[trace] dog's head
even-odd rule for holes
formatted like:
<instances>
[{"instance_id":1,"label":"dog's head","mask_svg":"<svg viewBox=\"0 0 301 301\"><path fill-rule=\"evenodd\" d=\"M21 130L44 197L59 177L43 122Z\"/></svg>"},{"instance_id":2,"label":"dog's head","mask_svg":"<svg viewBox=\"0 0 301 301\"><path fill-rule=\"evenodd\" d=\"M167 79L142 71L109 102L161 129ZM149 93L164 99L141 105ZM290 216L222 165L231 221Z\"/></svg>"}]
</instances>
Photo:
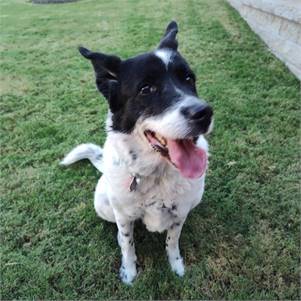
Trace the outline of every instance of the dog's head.
<instances>
[{"instance_id":1,"label":"dog's head","mask_svg":"<svg viewBox=\"0 0 301 301\"><path fill-rule=\"evenodd\" d=\"M203 100L198 97L195 84L196 80L195 76L188 64L178 51L178 44L176 38L178 27L176 22L172 21L167 27L166 31L156 50L123 61L117 56L94 52L82 47L79 48L80 53L92 62L95 72L97 88L108 101L112 117L112 130L128 134L138 131L144 134L140 137L151 147L178 168L185 177L194 178L201 176L206 168L207 156L204 150L196 146L197 137L211 130L213 112L211 107Z\"/></svg>"}]
</instances>

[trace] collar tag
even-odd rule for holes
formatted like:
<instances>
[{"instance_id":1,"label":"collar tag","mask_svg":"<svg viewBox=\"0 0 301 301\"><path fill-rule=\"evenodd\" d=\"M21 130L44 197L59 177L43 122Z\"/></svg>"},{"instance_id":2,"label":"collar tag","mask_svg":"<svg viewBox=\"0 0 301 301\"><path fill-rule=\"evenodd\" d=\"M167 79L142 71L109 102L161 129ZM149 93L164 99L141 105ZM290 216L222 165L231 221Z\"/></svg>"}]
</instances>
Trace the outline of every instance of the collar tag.
<instances>
[{"instance_id":1,"label":"collar tag","mask_svg":"<svg viewBox=\"0 0 301 301\"><path fill-rule=\"evenodd\" d=\"M140 178L136 176L132 175L134 176L130 176L132 177L132 180L130 184L129 189L130 192L135 191L136 191L137 187L138 183L139 185L140 179Z\"/></svg>"},{"instance_id":2,"label":"collar tag","mask_svg":"<svg viewBox=\"0 0 301 301\"><path fill-rule=\"evenodd\" d=\"M135 191L137 187L137 180L135 176L133 176L132 179L131 183L129 187L130 192Z\"/></svg>"}]
</instances>

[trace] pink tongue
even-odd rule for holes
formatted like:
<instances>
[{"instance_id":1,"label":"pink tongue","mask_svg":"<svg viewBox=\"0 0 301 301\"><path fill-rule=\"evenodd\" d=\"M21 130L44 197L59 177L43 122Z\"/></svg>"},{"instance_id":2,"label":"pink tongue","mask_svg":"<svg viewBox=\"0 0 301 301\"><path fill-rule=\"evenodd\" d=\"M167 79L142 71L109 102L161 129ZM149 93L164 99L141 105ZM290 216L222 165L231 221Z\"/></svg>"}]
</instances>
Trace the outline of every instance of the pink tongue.
<instances>
[{"instance_id":1,"label":"pink tongue","mask_svg":"<svg viewBox=\"0 0 301 301\"><path fill-rule=\"evenodd\" d=\"M201 177L204 173L206 169L207 165L207 156L206 152L202 149L196 147L192 141L188 140L175 140L167 139L167 143L169 151L169 155L172 162L180 171L183 176L189 178L196 178Z\"/></svg>"}]
</instances>

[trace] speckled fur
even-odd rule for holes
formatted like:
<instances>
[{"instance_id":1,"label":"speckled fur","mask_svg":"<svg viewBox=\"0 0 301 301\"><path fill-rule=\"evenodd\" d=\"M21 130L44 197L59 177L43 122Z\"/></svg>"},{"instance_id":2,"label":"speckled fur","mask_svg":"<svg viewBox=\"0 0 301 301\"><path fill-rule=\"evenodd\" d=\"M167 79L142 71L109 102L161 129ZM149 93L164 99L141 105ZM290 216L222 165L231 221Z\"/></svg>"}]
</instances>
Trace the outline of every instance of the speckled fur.
<instances>
[{"instance_id":1,"label":"speckled fur","mask_svg":"<svg viewBox=\"0 0 301 301\"><path fill-rule=\"evenodd\" d=\"M109 112L107 122L107 138L103 149L95 145L89 144L80 145L68 154L62 162L63 165L68 165L84 157L86 151L86 156L103 174L96 187L94 200L95 210L100 217L108 221L116 223L118 228L118 240L122 253L122 265L120 269L120 275L123 282L130 284L136 276L136 259L133 235L134 220L141 219L149 231L163 232L167 229L166 248L171 268L181 277L184 273L184 265L179 249L179 239L182 227L189 213L201 200L204 189L205 175L197 179L188 179L181 176L177 169L158 153L152 149L143 134L145 126L149 124L147 119L142 122L138 122L132 134L124 134L116 132L110 130L111 116ZM208 151L208 144L202 135L198 137L197 145ZM135 176L136 182L135 189L131 191L130 186Z\"/></svg>"},{"instance_id":2,"label":"speckled fur","mask_svg":"<svg viewBox=\"0 0 301 301\"><path fill-rule=\"evenodd\" d=\"M64 166L85 158L89 159L95 167L103 173L96 187L94 202L96 213L105 220L116 223L118 230L118 242L121 248L122 262L120 269L120 277L124 283L131 284L137 274L135 248L133 234L135 220L141 219L149 231L167 232L166 249L171 269L180 276L184 276L184 265L179 248L179 239L183 225L189 213L201 200L204 189L205 173L198 179L184 178L177 168L166 158L168 151L159 153L154 150L155 146L146 139L145 132L152 131L168 139L197 139L197 145L208 153L208 145L202 133L208 133L213 127L212 108L203 100L198 97L195 84L195 76L184 59L177 50L178 44L176 38L178 27L176 22L172 21L168 25L157 49L153 51L122 61L119 57L91 51L83 47L79 48L80 53L92 63L95 72L96 86L107 100L110 108L106 124L107 136L103 149L93 144L81 144L74 149L61 161Z\"/></svg>"},{"instance_id":3,"label":"speckled fur","mask_svg":"<svg viewBox=\"0 0 301 301\"><path fill-rule=\"evenodd\" d=\"M177 169L173 166L159 154L152 150L138 130L131 135L109 132L103 151L103 160L104 164L103 171L103 181L101 181L106 188L107 196L111 205L114 210L119 212L129 220L142 219L149 231L156 231L161 232L168 229L172 224L181 220L185 219L190 210L198 204L201 198L204 188L204 180L205 176L199 179L188 179L181 176ZM130 191L128 183L131 175L137 177L140 181L135 191ZM198 143L202 148L207 149L207 143L203 136L200 136Z\"/></svg>"}]
</instances>

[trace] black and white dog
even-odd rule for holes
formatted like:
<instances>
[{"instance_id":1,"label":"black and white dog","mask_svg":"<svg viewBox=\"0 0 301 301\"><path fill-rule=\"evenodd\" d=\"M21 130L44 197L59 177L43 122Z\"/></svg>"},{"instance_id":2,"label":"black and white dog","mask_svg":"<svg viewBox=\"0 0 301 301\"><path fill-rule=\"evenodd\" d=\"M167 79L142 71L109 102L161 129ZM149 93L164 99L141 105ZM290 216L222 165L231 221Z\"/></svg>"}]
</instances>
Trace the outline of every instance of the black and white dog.
<instances>
[{"instance_id":1,"label":"black and white dog","mask_svg":"<svg viewBox=\"0 0 301 301\"><path fill-rule=\"evenodd\" d=\"M149 231L167 231L166 248L171 269L180 276L184 276L184 265L179 249L179 239L181 230L189 212L200 203L204 188L204 183L208 157L208 145L203 135L210 131L213 123L213 109L203 100L198 97L195 84L195 76L187 63L177 50L176 36L178 29L176 22L171 21L157 49L123 61L116 56L93 52L83 47L79 48L80 53L92 63L95 72L97 88L108 101L109 109L106 126L107 136L103 149L93 144L81 144L74 149L62 160L61 165L68 165L82 159L89 159L96 168L103 173L96 187L94 202L96 212L102 218L118 225L118 242L121 248L122 256L120 275L123 282L130 284L136 276L136 257L133 237L134 221L140 218Z\"/></svg>"}]
</instances>

